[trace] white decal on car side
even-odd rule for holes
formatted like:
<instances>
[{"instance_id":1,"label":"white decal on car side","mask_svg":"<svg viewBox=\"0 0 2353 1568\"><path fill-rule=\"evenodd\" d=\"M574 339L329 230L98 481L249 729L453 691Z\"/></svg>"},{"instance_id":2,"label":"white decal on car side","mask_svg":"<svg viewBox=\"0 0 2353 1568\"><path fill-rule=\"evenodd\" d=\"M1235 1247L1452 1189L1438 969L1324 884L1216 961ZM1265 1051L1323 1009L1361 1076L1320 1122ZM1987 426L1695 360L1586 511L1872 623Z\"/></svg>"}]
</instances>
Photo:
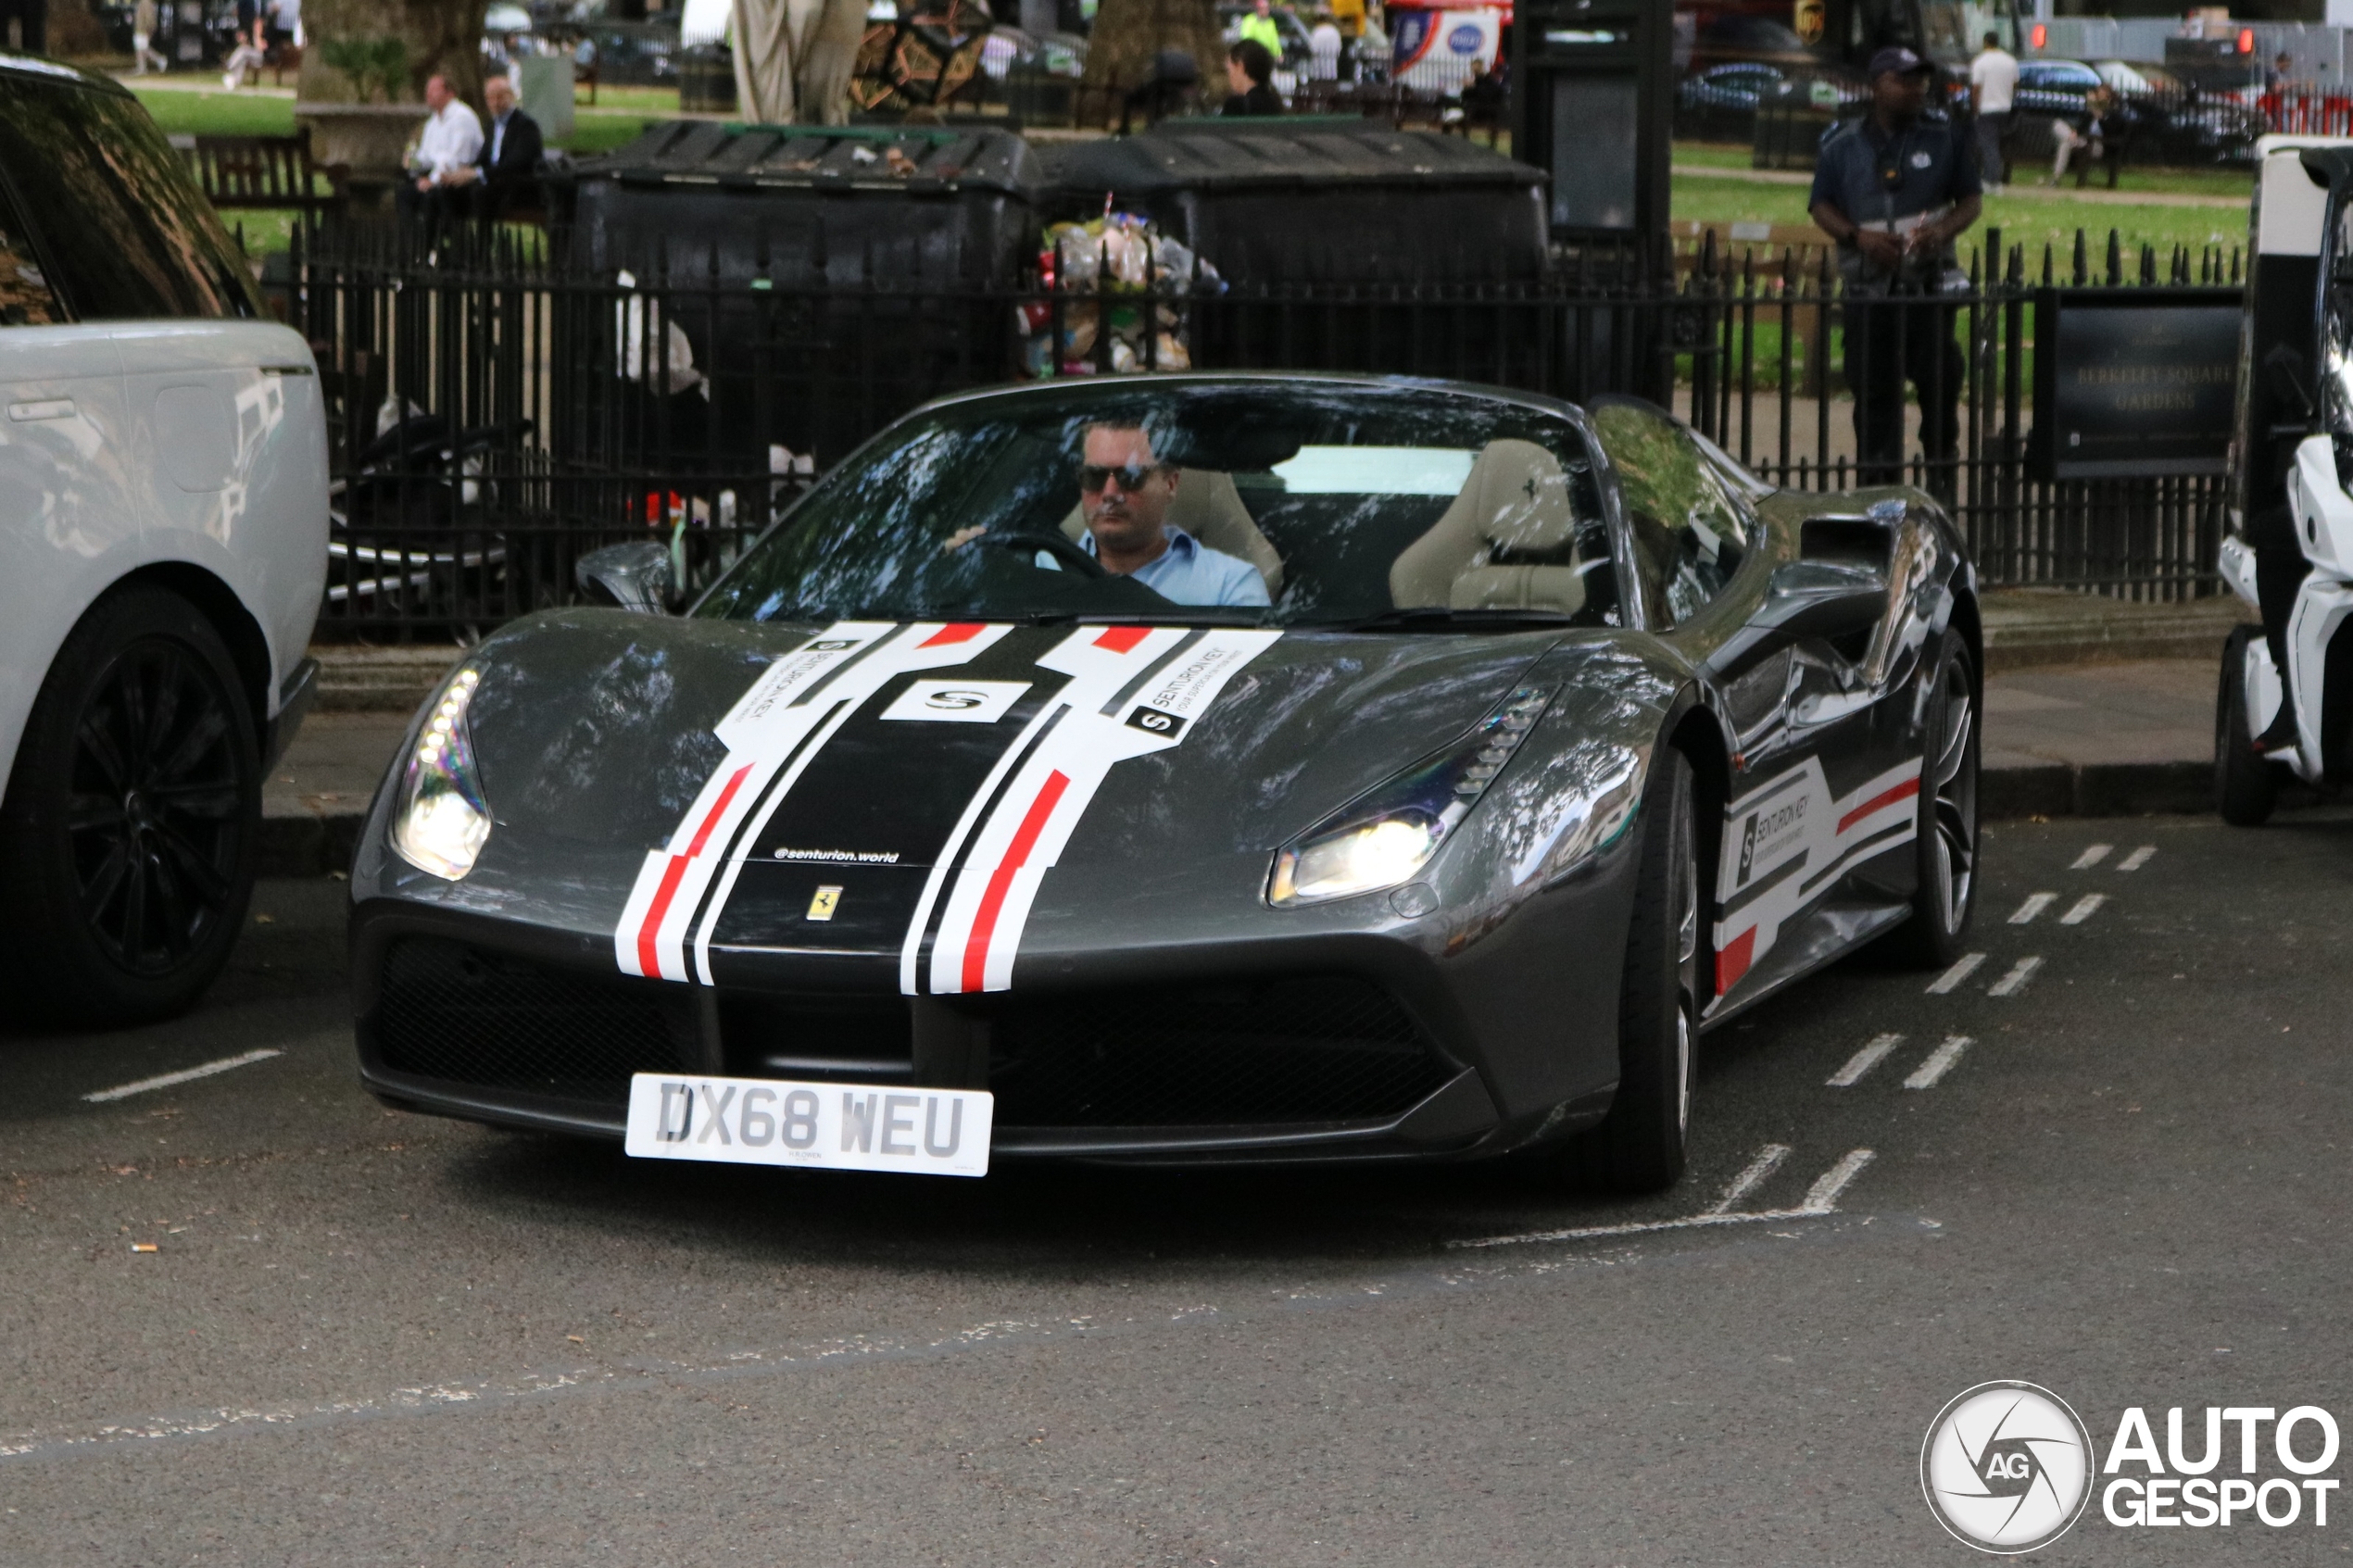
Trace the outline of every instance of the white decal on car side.
<instances>
[{"instance_id":1,"label":"white decal on car side","mask_svg":"<svg viewBox=\"0 0 2353 1568\"><path fill-rule=\"evenodd\" d=\"M1856 861L1915 837L1921 762L1916 759L1889 770L1834 800L1818 759L1810 758L1729 806L1717 884L1723 911L1714 929L1718 997L1723 997L1774 946L1780 929Z\"/></svg>"},{"instance_id":2,"label":"white decal on car side","mask_svg":"<svg viewBox=\"0 0 2353 1568\"><path fill-rule=\"evenodd\" d=\"M1181 745L1231 679L1282 636L1277 630L1210 630L1169 658L1169 632L1115 628L1077 633L1037 662L1073 678L1040 721L1041 740L1023 759L985 822L978 826L945 900L931 956L928 990L937 995L1007 989L1030 909L1045 874L1053 866L1111 769L1120 761ZM927 887L902 953L902 989L914 991L920 947L936 889Z\"/></svg>"},{"instance_id":3,"label":"white decal on car side","mask_svg":"<svg viewBox=\"0 0 2353 1568\"><path fill-rule=\"evenodd\" d=\"M715 877L735 872L729 848L755 817L763 822L801 770L859 704L897 674L967 662L1012 629L977 623L839 622L770 664L712 731L728 750L664 847L648 853L614 935L616 962L623 973L687 981L686 938ZM710 983L706 955L700 979ZM769 788L786 771L781 789Z\"/></svg>"}]
</instances>

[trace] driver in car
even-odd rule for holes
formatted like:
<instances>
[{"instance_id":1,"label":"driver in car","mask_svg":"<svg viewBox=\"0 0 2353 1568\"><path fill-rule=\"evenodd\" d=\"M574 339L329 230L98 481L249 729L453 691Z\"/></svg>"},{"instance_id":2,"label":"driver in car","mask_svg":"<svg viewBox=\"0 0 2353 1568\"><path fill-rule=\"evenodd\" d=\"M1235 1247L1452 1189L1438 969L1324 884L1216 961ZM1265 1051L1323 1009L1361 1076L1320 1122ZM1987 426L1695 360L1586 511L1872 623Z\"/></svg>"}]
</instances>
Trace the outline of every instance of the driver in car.
<instances>
[{"instance_id":1,"label":"driver in car","mask_svg":"<svg viewBox=\"0 0 2353 1568\"><path fill-rule=\"evenodd\" d=\"M1158 460L1150 433L1141 426L1097 422L1085 430L1078 477L1086 533L1079 544L1111 574L1130 577L1176 605L1260 608L1271 603L1263 577L1247 560L1205 546L1189 533L1164 521L1181 479L1177 466ZM945 543L945 549L957 550L986 529L975 527L957 531Z\"/></svg>"},{"instance_id":2,"label":"driver in car","mask_svg":"<svg viewBox=\"0 0 2353 1568\"><path fill-rule=\"evenodd\" d=\"M1087 535L1082 544L1111 573L1129 576L1175 603L1203 606L1265 606L1271 601L1258 570L1239 558L1210 548L1164 521L1181 477L1176 466L1157 461L1149 433L1142 428L1097 423L1087 429L1078 475Z\"/></svg>"}]
</instances>

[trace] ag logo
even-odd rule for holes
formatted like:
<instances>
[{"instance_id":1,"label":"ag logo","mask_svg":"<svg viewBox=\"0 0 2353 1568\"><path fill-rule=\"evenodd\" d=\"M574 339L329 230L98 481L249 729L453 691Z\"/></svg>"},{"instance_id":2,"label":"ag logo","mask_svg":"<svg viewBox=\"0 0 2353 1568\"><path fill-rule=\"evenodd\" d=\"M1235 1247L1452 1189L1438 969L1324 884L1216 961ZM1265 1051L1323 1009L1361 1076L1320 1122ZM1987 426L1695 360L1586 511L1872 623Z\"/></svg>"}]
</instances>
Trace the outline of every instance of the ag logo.
<instances>
[{"instance_id":1,"label":"ag logo","mask_svg":"<svg viewBox=\"0 0 2353 1568\"><path fill-rule=\"evenodd\" d=\"M2048 1390L2022 1382L2001 1381L1978 1385L1949 1402L1931 1425L1920 1454L1921 1481L1925 1497L1940 1523L1956 1537L1985 1552L2007 1555L2035 1550L2062 1536L2082 1513L2091 1491L2092 1461L2088 1434L2071 1409Z\"/></svg>"},{"instance_id":2,"label":"ag logo","mask_svg":"<svg viewBox=\"0 0 2353 1568\"><path fill-rule=\"evenodd\" d=\"M1175 740L1179 737L1187 722L1186 719L1146 706L1138 706L1126 720L1126 725L1162 738Z\"/></svg>"},{"instance_id":3,"label":"ag logo","mask_svg":"<svg viewBox=\"0 0 2353 1568\"><path fill-rule=\"evenodd\" d=\"M1029 682L960 681L931 679L916 681L883 711L880 718L890 721L934 721L988 723L998 721L1029 688Z\"/></svg>"}]
</instances>

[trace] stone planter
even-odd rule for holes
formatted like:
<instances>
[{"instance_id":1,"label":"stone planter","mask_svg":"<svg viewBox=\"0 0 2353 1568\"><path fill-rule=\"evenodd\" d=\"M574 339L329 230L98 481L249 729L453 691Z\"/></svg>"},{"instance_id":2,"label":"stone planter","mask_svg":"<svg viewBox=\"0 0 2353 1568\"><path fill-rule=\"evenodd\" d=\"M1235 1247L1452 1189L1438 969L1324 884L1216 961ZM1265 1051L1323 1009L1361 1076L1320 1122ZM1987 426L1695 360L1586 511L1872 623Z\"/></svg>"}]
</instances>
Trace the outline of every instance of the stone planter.
<instances>
[{"instance_id":1,"label":"stone planter","mask_svg":"<svg viewBox=\"0 0 2353 1568\"><path fill-rule=\"evenodd\" d=\"M384 203L403 173L403 154L430 113L422 103L388 105L300 102L296 105L296 122L309 131L313 160L322 164L341 163L348 167L353 205L361 209Z\"/></svg>"}]
</instances>

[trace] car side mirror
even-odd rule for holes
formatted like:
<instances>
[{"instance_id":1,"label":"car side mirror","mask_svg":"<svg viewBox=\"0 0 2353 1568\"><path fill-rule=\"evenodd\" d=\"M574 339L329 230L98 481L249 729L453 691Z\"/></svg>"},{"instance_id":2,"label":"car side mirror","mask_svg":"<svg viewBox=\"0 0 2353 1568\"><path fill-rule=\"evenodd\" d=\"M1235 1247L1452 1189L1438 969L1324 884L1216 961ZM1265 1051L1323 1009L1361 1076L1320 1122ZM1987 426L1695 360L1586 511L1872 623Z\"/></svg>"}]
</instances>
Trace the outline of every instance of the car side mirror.
<instances>
[{"instance_id":1,"label":"car side mirror","mask_svg":"<svg viewBox=\"0 0 2353 1568\"><path fill-rule=\"evenodd\" d=\"M587 601L638 613L658 615L669 613L676 590L671 554L667 546L646 542L610 546L584 554L575 564L575 581Z\"/></svg>"},{"instance_id":2,"label":"car side mirror","mask_svg":"<svg viewBox=\"0 0 2353 1568\"><path fill-rule=\"evenodd\" d=\"M1803 560L1781 565L1772 575L1757 622L1772 629L1781 641L1831 640L1869 630L1886 614L1890 584L1885 571L1859 565Z\"/></svg>"}]
</instances>

